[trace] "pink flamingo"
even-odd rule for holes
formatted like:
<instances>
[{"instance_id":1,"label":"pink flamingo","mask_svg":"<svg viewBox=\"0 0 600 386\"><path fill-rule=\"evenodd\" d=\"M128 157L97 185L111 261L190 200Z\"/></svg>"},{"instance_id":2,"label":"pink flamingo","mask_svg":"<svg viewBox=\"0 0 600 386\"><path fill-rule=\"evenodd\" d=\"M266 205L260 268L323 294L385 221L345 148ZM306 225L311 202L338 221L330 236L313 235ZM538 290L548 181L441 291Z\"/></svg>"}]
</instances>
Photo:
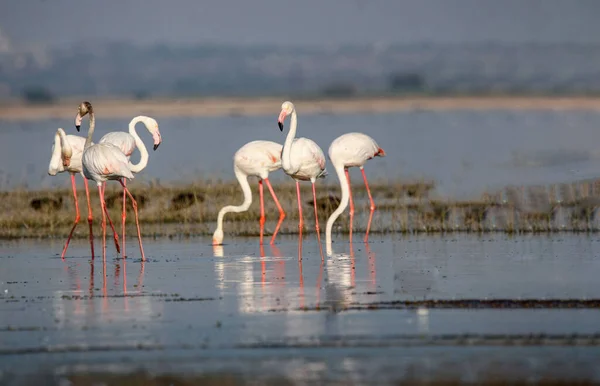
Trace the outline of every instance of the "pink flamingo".
<instances>
[{"instance_id":1,"label":"pink flamingo","mask_svg":"<svg viewBox=\"0 0 600 386\"><path fill-rule=\"evenodd\" d=\"M102 214L103 246L103 260L106 260L106 218L108 215L104 198L104 183L108 180L116 180L120 182L124 190L131 200L135 215L140 250L142 257L142 261L145 261L145 257L142 244L137 208L137 203L123 182L124 177L130 180L134 178L133 174L129 168L129 161L126 155L115 145L108 143L100 143L92 145L91 141L94 130L94 125L90 125L89 131L86 140L82 157L82 163L83 173L86 178L95 181L98 187ZM89 102L83 102L80 106L79 112L76 118L76 126L80 126L82 114L92 108Z\"/></svg>"},{"instance_id":2,"label":"pink flamingo","mask_svg":"<svg viewBox=\"0 0 600 386\"><path fill-rule=\"evenodd\" d=\"M297 114L294 105L289 101L285 101L282 105L280 114L278 118L278 124L281 131L283 131L285 117L291 115L290 129L285 141L281 158L283 171L296 180L297 193L299 213L299 229L301 237L303 226L303 222L299 181L311 181L313 194L316 229L320 249L321 247L320 230L317 211L316 198L315 182L317 178L324 178L328 175L325 166L326 162L324 154L320 147L312 140L305 138L295 138L297 127Z\"/></svg>"},{"instance_id":3,"label":"pink flamingo","mask_svg":"<svg viewBox=\"0 0 600 386\"><path fill-rule=\"evenodd\" d=\"M281 159L282 145L269 141L256 140L248 143L241 147L234 155L234 172L244 194L244 200L242 204L238 206L225 206L218 212L217 227L213 235L213 245L221 245L223 241L223 219L225 214L231 212L238 213L247 211L252 202L252 194L248 180L248 176L255 176L259 178L260 210L261 215L260 220L260 245L263 245L263 238L265 218L264 209L263 186L263 181L266 182L268 188L276 204L280 214L278 223L271 239L271 244L273 244L282 222L285 217L285 214L275 194L268 177L269 173L277 170L281 168Z\"/></svg>"},{"instance_id":4,"label":"pink flamingo","mask_svg":"<svg viewBox=\"0 0 600 386\"><path fill-rule=\"evenodd\" d=\"M326 229L326 241L328 253L329 254L331 242L331 233L334 222L345 209L350 201L350 243L352 239L352 224L354 212L354 206L351 193L351 186L348 167L359 167L362 173L370 202L370 215L365 236L364 241L367 242L373 214L375 206L369 187L364 169L364 164L369 160L377 156L381 157L385 156L384 150L370 137L361 133L347 133L335 139L331 144L328 151L330 159L335 169L339 179L342 193L341 202L337 209L332 213L327 222Z\"/></svg>"},{"instance_id":5,"label":"pink flamingo","mask_svg":"<svg viewBox=\"0 0 600 386\"><path fill-rule=\"evenodd\" d=\"M135 127L137 123L142 122L153 137L154 143L153 150L156 150L162 141L157 121L151 117L145 116L137 116L132 119L129 124L129 132L109 132L100 139L99 143L109 143L116 146L127 156L128 160L135 149L138 148L141 156L140 161L136 164L129 163L129 169L132 173L137 174L147 167L149 155L147 150L143 142L137 133ZM126 257L125 242L126 200L126 194L124 190L123 195L122 218L122 233L123 257ZM126 187L126 180L123 178L122 182ZM78 131L80 127L76 127Z\"/></svg>"},{"instance_id":6,"label":"pink flamingo","mask_svg":"<svg viewBox=\"0 0 600 386\"><path fill-rule=\"evenodd\" d=\"M71 181L76 211L76 216L61 255L61 259L64 259L67 250L74 231L78 224L80 219L80 215L76 189L75 174L81 172L84 182L88 207L88 213L89 233L92 259L94 255L93 235L92 222L93 219L92 214L88 184L82 173L82 154L85 142L85 138L73 135L67 135L63 129L59 128L55 134L54 143L52 149L52 154L48 170L49 175L54 176L58 173L67 172L71 173ZM120 249L117 235L113 227L115 246L118 253Z\"/></svg>"}]
</instances>

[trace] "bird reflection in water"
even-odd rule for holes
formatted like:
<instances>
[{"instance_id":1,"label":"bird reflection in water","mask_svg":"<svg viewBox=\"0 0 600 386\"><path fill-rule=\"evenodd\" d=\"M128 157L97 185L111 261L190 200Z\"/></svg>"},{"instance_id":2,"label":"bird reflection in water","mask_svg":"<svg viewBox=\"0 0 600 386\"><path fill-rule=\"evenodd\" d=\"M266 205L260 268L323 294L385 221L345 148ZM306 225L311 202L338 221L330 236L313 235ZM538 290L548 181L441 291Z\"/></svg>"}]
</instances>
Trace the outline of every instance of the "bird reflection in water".
<instances>
[{"instance_id":1,"label":"bird reflection in water","mask_svg":"<svg viewBox=\"0 0 600 386\"><path fill-rule=\"evenodd\" d=\"M109 281L106 260L102 264L102 287L101 291L95 287L95 266L93 260L89 264L89 282L87 295L82 288L80 276L81 270L86 265L78 263L71 265L65 262L65 268L68 278L67 283L71 283L68 291L56 291L54 298L54 313L60 327L70 326L87 327L98 323L126 321L131 321L131 316L137 320L150 320L153 306L150 298L143 296L143 283L145 262L141 262L140 269L134 291L130 291L127 284L127 260L119 260L120 264L115 264L112 286L109 286ZM123 296L109 296L109 292L122 292ZM97 314L98 301L100 304L100 315ZM122 288L120 278L122 272L123 277ZM113 297L113 301L109 301L109 297ZM122 304L118 299L122 299Z\"/></svg>"}]
</instances>

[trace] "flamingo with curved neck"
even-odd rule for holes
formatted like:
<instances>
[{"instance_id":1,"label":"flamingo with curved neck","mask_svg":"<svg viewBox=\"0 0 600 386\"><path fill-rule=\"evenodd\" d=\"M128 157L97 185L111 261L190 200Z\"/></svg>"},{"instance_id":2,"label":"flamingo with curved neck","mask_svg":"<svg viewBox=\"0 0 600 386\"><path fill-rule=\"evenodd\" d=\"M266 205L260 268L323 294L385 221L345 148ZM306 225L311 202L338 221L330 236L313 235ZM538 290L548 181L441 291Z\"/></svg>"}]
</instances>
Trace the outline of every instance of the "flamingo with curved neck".
<instances>
[{"instance_id":1,"label":"flamingo with curved neck","mask_svg":"<svg viewBox=\"0 0 600 386\"><path fill-rule=\"evenodd\" d=\"M242 189L244 196L244 200L242 204L238 206L229 205L222 208L219 212L217 220L217 228L213 235L213 245L221 245L223 240L223 220L226 213L238 213L247 211L252 202L252 195L248 180L248 176L255 176L259 178L259 184L260 206L261 213L260 222L260 245L263 245L263 239L265 219L263 191L263 181L266 183L278 209L280 214L278 223L271 239L271 244L273 244L282 222L285 217L285 214L276 196L268 178L269 173L277 170L281 168L281 161L282 145L269 141L263 141L259 140L250 142L241 147L234 155L234 173Z\"/></svg>"},{"instance_id":2,"label":"flamingo with curved neck","mask_svg":"<svg viewBox=\"0 0 600 386\"><path fill-rule=\"evenodd\" d=\"M284 172L296 180L299 215L299 227L300 237L302 237L303 222L299 181L311 181L312 187L315 218L315 230L317 234L320 250L321 248L320 230L318 218L316 199L315 181L319 178L324 178L328 175L325 167L326 161L322 149L313 141L306 138L295 138L297 129L297 113L294 105L289 101L285 101L282 105L280 114L278 118L278 124L281 131L283 131L285 118L290 114L290 129L288 133L283 147L282 156L282 168Z\"/></svg>"},{"instance_id":3,"label":"flamingo with curved neck","mask_svg":"<svg viewBox=\"0 0 600 386\"><path fill-rule=\"evenodd\" d=\"M352 227L354 212L354 204L352 199L350 178L348 170L349 167L359 167L361 171L367 191L370 202L370 213L364 242L368 242L368 237L375 207L364 170L364 164L369 160L375 157L382 157L386 155L384 150L370 137L362 133L347 133L335 139L331 144L329 150L329 157L333 164L339 179L342 194L339 206L330 216L326 225L326 247L328 256L332 254L331 241L332 228L335 221L350 203L350 242L352 242Z\"/></svg>"},{"instance_id":4,"label":"flamingo with curved neck","mask_svg":"<svg viewBox=\"0 0 600 386\"><path fill-rule=\"evenodd\" d=\"M127 156L129 169L132 173L136 174L142 171L148 164L149 155L145 145L139 136L136 130L136 124L142 122L153 137L154 143L153 149L156 150L161 143L162 139L157 121L151 117L145 116L136 116L130 122L128 128L129 132L109 132L100 139L99 143L109 143L118 147ZM126 219L126 193L124 189L123 194L122 217L122 230L123 256L126 257L125 243L126 231L125 225ZM139 162L135 164L131 163L130 156L137 147L141 154ZM126 186L126 179L122 179L122 184Z\"/></svg>"}]
</instances>

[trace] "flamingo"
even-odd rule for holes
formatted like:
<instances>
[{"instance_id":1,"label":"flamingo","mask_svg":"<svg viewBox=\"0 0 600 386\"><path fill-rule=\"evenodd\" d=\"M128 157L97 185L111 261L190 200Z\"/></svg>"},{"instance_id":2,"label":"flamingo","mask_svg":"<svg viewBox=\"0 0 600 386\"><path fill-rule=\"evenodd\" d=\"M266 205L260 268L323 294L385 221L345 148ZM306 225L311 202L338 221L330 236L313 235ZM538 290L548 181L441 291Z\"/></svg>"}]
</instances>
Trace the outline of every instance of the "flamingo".
<instances>
[{"instance_id":1,"label":"flamingo","mask_svg":"<svg viewBox=\"0 0 600 386\"><path fill-rule=\"evenodd\" d=\"M135 215L140 250L142 257L142 261L145 261L145 257L142 244L137 208L137 203L123 182L125 178L132 180L134 178L133 174L129 168L130 161L125 154L115 145L108 143L104 143L92 144L92 138L95 126L91 124L88 133L84 146L82 158L82 167L84 176L88 179L95 181L98 187L102 214L103 244L103 260L106 260L106 218L108 215L104 198L104 183L108 180L116 180L120 182L124 190L131 200ZM80 105L78 114L75 121L76 126L80 126L82 116L85 111L94 113L90 103L86 101Z\"/></svg>"},{"instance_id":2,"label":"flamingo","mask_svg":"<svg viewBox=\"0 0 600 386\"><path fill-rule=\"evenodd\" d=\"M290 115L290 129L284 144L281 158L283 171L296 180L297 195L299 214L299 229L301 238L303 226L303 220L302 213L299 181L311 181L312 186L317 237L321 248L320 230L317 211L315 183L316 179L326 177L327 173L325 165L326 161L323 151L314 141L306 138L295 138L297 127L297 115L294 104L290 101L286 101L282 104L280 114L278 118L278 126L283 132L285 117Z\"/></svg>"},{"instance_id":3,"label":"flamingo","mask_svg":"<svg viewBox=\"0 0 600 386\"><path fill-rule=\"evenodd\" d=\"M94 258L94 252L92 222L93 221L88 184L82 172L82 163L81 159L85 141L85 138L73 135L67 135L63 129L59 128L55 134L54 143L52 149L52 154L48 170L48 174L52 176L66 171L71 174L71 181L75 204L76 212L74 223L69 234L61 255L61 259L64 259L67 250L72 236L80 220L80 215L76 189L75 174L81 173L85 186L88 209L88 217L91 253ZM120 248L117 235L111 222L114 237L116 250L120 253Z\"/></svg>"},{"instance_id":4,"label":"flamingo","mask_svg":"<svg viewBox=\"0 0 600 386\"><path fill-rule=\"evenodd\" d=\"M265 218L264 209L263 186L263 181L266 182L268 188L275 202L280 214L278 223L269 244L273 244L282 222L285 217L285 214L275 194L268 177L269 173L277 170L281 168L281 159L282 145L271 141L256 140L248 143L241 147L234 155L234 173L242 189L244 196L244 200L242 204L238 206L229 205L222 208L218 213L217 228L213 235L213 245L221 245L223 241L223 221L224 215L230 212L238 213L247 211L252 202L252 195L248 181L248 176L255 176L259 178L260 211L261 211L260 224L260 245L263 245L263 238Z\"/></svg>"},{"instance_id":5,"label":"flamingo","mask_svg":"<svg viewBox=\"0 0 600 386\"><path fill-rule=\"evenodd\" d=\"M350 242L352 239L352 224L354 212L354 206L351 193L351 186L348 167L359 167L361 171L367 191L370 202L370 215L364 240L364 242L367 242L373 214L375 206L369 187L364 169L364 164L369 160L377 156L382 157L386 155L384 150L370 137L362 133L355 132L342 135L334 140L329 147L329 156L339 178L342 195L340 203L337 209L332 213L327 222L326 227L326 242L329 255L331 240L331 233L334 222L345 209L350 201Z\"/></svg>"},{"instance_id":6,"label":"flamingo","mask_svg":"<svg viewBox=\"0 0 600 386\"><path fill-rule=\"evenodd\" d=\"M109 143L116 146L127 156L128 160L135 149L139 148L141 156L140 161L136 164L132 164L129 160L129 168L131 172L137 174L147 167L149 155L147 150L143 142L137 133L135 127L137 123L142 122L153 137L154 143L153 150L156 150L162 141L161 135L159 129L158 124L155 119L147 116L137 116L132 119L129 124L129 132L109 132L100 139L99 143ZM123 256L126 257L125 248L125 232L126 210L126 194L124 190L123 195L122 218L122 232ZM82 117L89 112L85 109L82 113ZM123 184L126 185L126 180L122 179ZM93 109L90 113L90 120L93 113ZM76 126L78 132L80 127Z\"/></svg>"}]
</instances>

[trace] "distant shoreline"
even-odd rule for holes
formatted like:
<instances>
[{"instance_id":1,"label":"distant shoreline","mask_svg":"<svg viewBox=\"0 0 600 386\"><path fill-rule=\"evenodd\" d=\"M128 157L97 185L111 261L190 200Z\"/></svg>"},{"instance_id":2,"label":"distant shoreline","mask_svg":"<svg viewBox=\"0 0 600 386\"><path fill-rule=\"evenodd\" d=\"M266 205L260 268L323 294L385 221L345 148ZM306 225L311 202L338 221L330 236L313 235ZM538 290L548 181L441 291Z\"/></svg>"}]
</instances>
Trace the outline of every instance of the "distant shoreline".
<instances>
[{"instance_id":1,"label":"distant shoreline","mask_svg":"<svg viewBox=\"0 0 600 386\"><path fill-rule=\"evenodd\" d=\"M439 111L466 110L584 110L600 111L600 97L590 96L557 97L541 96L489 96L475 97L471 96L435 97L362 97L343 99L292 99L301 114L331 114L376 113L423 110ZM90 99L99 117L110 118L130 118L137 115L149 115L157 118L172 117L210 117L233 116L252 116L277 114L284 97L238 98L220 98L157 99L139 100L129 99ZM38 105L19 102L0 102L0 120L17 121L36 121L48 119L69 119L75 117L77 104L82 100L64 99L49 105Z\"/></svg>"}]
</instances>

